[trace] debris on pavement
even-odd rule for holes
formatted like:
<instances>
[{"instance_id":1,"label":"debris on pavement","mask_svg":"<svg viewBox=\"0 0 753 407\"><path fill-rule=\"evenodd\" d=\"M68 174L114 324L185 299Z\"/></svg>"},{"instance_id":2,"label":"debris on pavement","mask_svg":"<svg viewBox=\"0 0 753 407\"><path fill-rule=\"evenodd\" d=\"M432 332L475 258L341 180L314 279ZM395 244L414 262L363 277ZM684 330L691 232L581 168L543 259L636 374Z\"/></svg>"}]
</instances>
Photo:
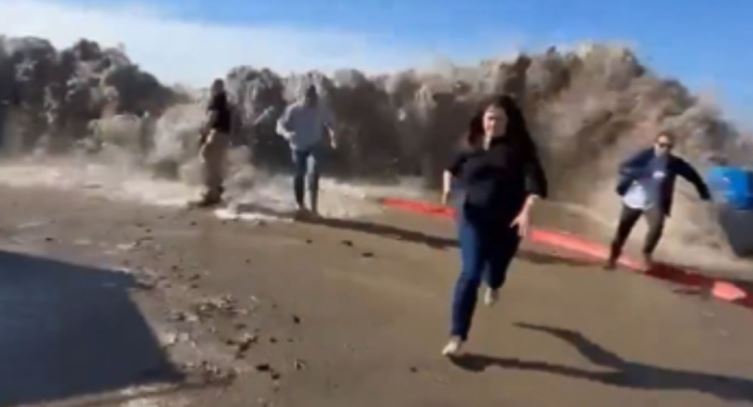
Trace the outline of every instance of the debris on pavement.
<instances>
[{"instance_id":1,"label":"debris on pavement","mask_svg":"<svg viewBox=\"0 0 753 407\"><path fill-rule=\"evenodd\" d=\"M237 302L230 294L218 297L206 298L199 301L193 305L194 311L198 314L200 318L211 318L217 315L222 315L228 317L244 316L250 312L246 309L238 306Z\"/></svg>"},{"instance_id":2,"label":"debris on pavement","mask_svg":"<svg viewBox=\"0 0 753 407\"><path fill-rule=\"evenodd\" d=\"M235 380L239 373L234 369L221 367L214 363L205 360L198 365L191 363L189 363L183 366L184 373L189 377L199 381L204 384L219 383L229 383Z\"/></svg>"},{"instance_id":3,"label":"debris on pavement","mask_svg":"<svg viewBox=\"0 0 753 407\"><path fill-rule=\"evenodd\" d=\"M246 332L236 339L230 339L225 342L229 346L235 347L235 355L236 359L241 359L245 357L246 352L250 349L252 345L258 342L258 338L256 335Z\"/></svg>"},{"instance_id":4,"label":"debris on pavement","mask_svg":"<svg viewBox=\"0 0 753 407\"><path fill-rule=\"evenodd\" d=\"M170 321L177 322L187 322L192 323L199 322L199 316L191 312L181 311L172 311L168 318Z\"/></svg>"}]
</instances>

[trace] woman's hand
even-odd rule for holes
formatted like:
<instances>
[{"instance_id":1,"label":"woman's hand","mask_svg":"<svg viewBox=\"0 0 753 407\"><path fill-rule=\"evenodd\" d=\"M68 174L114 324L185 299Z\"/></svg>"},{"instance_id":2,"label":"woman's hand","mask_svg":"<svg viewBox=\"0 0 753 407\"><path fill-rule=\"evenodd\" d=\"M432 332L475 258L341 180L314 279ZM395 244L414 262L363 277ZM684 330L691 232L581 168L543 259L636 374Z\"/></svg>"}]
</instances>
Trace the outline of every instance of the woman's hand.
<instances>
[{"instance_id":1,"label":"woman's hand","mask_svg":"<svg viewBox=\"0 0 753 407\"><path fill-rule=\"evenodd\" d=\"M450 191L448 190L443 190L441 196L441 203L443 206L447 206L449 202L450 196Z\"/></svg>"},{"instance_id":2,"label":"woman's hand","mask_svg":"<svg viewBox=\"0 0 753 407\"><path fill-rule=\"evenodd\" d=\"M517 227L518 234L522 238L526 238L529 230L530 224L530 215L529 210L523 209L513 221L510 226L513 228Z\"/></svg>"},{"instance_id":3,"label":"woman's hand","mask_svg":"<svg viewBox=\"0 0 753 407\"><path fill-rule=\"evenodd\" d=\"M510 227L513 228L517 227L519 236L522 238L526 238L528 234L530 227L530 213L531 209L536 201L538 200L538 196L534 195L529 195L523 207L511 224Z\"/></svg>"},{"instance_id":4,"label":"woman's hand","mask_svg":"<svg viewBox=\"0 0 753 407\"><path fill-rule=\"evenodd\" d=\"M449 202L452 186L452 181L453 175L448 171L444 171L442 179L442 190L441 201L442 205L446 206Z\"/></svg>"}]
</instances>

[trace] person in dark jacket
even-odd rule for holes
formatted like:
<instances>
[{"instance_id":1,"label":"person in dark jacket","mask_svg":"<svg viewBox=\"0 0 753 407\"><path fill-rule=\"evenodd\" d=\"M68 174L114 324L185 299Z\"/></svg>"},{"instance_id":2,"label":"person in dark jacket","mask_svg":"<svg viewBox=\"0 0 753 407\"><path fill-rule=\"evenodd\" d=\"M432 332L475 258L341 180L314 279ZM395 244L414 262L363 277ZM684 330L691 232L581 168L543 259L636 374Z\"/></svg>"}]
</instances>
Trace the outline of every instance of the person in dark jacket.
<instances>
[{"instance_id":1,"label":"person in dark jacket","mask_svg":"<svg viewBox=\"0 0 753 407\"><path fill-rule=\"evenodd\" d=\"M538 198L544 198L547 193L547 182L522 114L514 99L505 95L485 104L483 110L471 121L467 139L467 148L459 154L445 172L444 181L443 202L448 202L452 181L458 181L460 197L454 199L458 207L458 230L462 267L455 287L452 308L451 338L442 352L446 357L456 355L467 338L476 304L478 291L483 278L487 287L483 302L490 306L497 300L499 290L505 282L507 270L517 250L521 240L528 233L531 209Z\"/></svg>"},{"instance_id":2,"label":"person in dark jacket","mask_svg":"<svg viewBox=\"0 0 753 407\"><path fill-rule=\"evenodd\" d=\"M702 200L710 200L710 193L705 183L695 169L683 159L672 154L674 143L674 136L666 131L658 134L653 147L642 150L621 164L619 170L620 180L617 187L617 192L622 198L623 207L616 233L611 245L610 254L606 265L606 269L614 269L630 232L640 217L645 216L649 227L642 251L645 267L650 268L652 264L652 255L662 235L665 219L670 215L673 201L674 187L677 176L682 177L694 185Z\"/></svg>"},{"instance_id":3,"label":"person in dark jacket","mask_svg":"<svg viewBox=\"0 0 753 407\"><path fill-rule=\"evenodd\" d=\"M220 203L222 199L224 175L224 167L229 141L231 126L231 114L230 107L225 90L224 81L217 78L213 83L211 89L211 98L207 107L207 119L200 133L199 145L200 149L199 153L201 162L205 188L202 198L196 205L202 207L209 207Z\"/></svg>"}]
</instances>

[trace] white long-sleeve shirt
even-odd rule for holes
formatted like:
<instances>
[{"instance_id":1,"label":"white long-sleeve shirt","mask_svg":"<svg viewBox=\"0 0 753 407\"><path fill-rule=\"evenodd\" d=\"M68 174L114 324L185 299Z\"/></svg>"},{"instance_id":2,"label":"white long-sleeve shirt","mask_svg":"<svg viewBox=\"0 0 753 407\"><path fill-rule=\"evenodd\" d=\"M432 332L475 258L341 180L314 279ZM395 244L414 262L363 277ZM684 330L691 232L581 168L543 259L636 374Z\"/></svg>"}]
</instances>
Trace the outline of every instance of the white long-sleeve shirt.
<instances>
[{"instance_id":1,"label":"white long-sleeve shirt","mask_svg":"<svg viewBox=\"0 0 753 407\"><path fill-rule=\"evenodd\" d=\"M313 106L307 106L303 101L299 101L288 106L283 114L277 122L276 131L288 141L292 149L296 151L306 150L313 147L322 141L323 135L324 127L332 128L333 124L333 119L329 110L323 103L319 102Z\"/></svg>"}]
</instances>

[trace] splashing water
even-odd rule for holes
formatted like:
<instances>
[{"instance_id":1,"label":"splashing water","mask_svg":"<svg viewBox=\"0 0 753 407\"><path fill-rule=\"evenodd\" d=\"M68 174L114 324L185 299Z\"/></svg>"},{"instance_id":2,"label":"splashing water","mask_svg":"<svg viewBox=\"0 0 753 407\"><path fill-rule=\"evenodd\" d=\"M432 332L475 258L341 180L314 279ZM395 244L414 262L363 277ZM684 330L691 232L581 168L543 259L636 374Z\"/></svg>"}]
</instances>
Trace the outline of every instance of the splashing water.
<instances>
[{"instance_id":1,"label":"splashing water","mask_svg":"<svg viewBox=\"0 0 753 407\"><path fill-rule=\"evenodd\" d=\"M0 185L19 188L34 187L78 192L87 196L103 197L108 199L152 206L178 208L199 197L203 188L195 183L156 178L151 172L140 168L123 155L107 154L96 159L69 157L64 158L30 157L0 162ZM287 176L255 172L251 175L237 172L228 179L227 205L213 212L218 218L254 221L265 220L281 220L290 218L296 207L294 202L291 179ZM421 181L408 179L393 185L348 183L325 177L320 183L320 208L323 216L344 218L373 215L381 213L381 208L374 199L385 196L397 196L421 198L423 191L415 186ZM252 178L251 183L243 176Z\"/></svg>"}]
</instances>

